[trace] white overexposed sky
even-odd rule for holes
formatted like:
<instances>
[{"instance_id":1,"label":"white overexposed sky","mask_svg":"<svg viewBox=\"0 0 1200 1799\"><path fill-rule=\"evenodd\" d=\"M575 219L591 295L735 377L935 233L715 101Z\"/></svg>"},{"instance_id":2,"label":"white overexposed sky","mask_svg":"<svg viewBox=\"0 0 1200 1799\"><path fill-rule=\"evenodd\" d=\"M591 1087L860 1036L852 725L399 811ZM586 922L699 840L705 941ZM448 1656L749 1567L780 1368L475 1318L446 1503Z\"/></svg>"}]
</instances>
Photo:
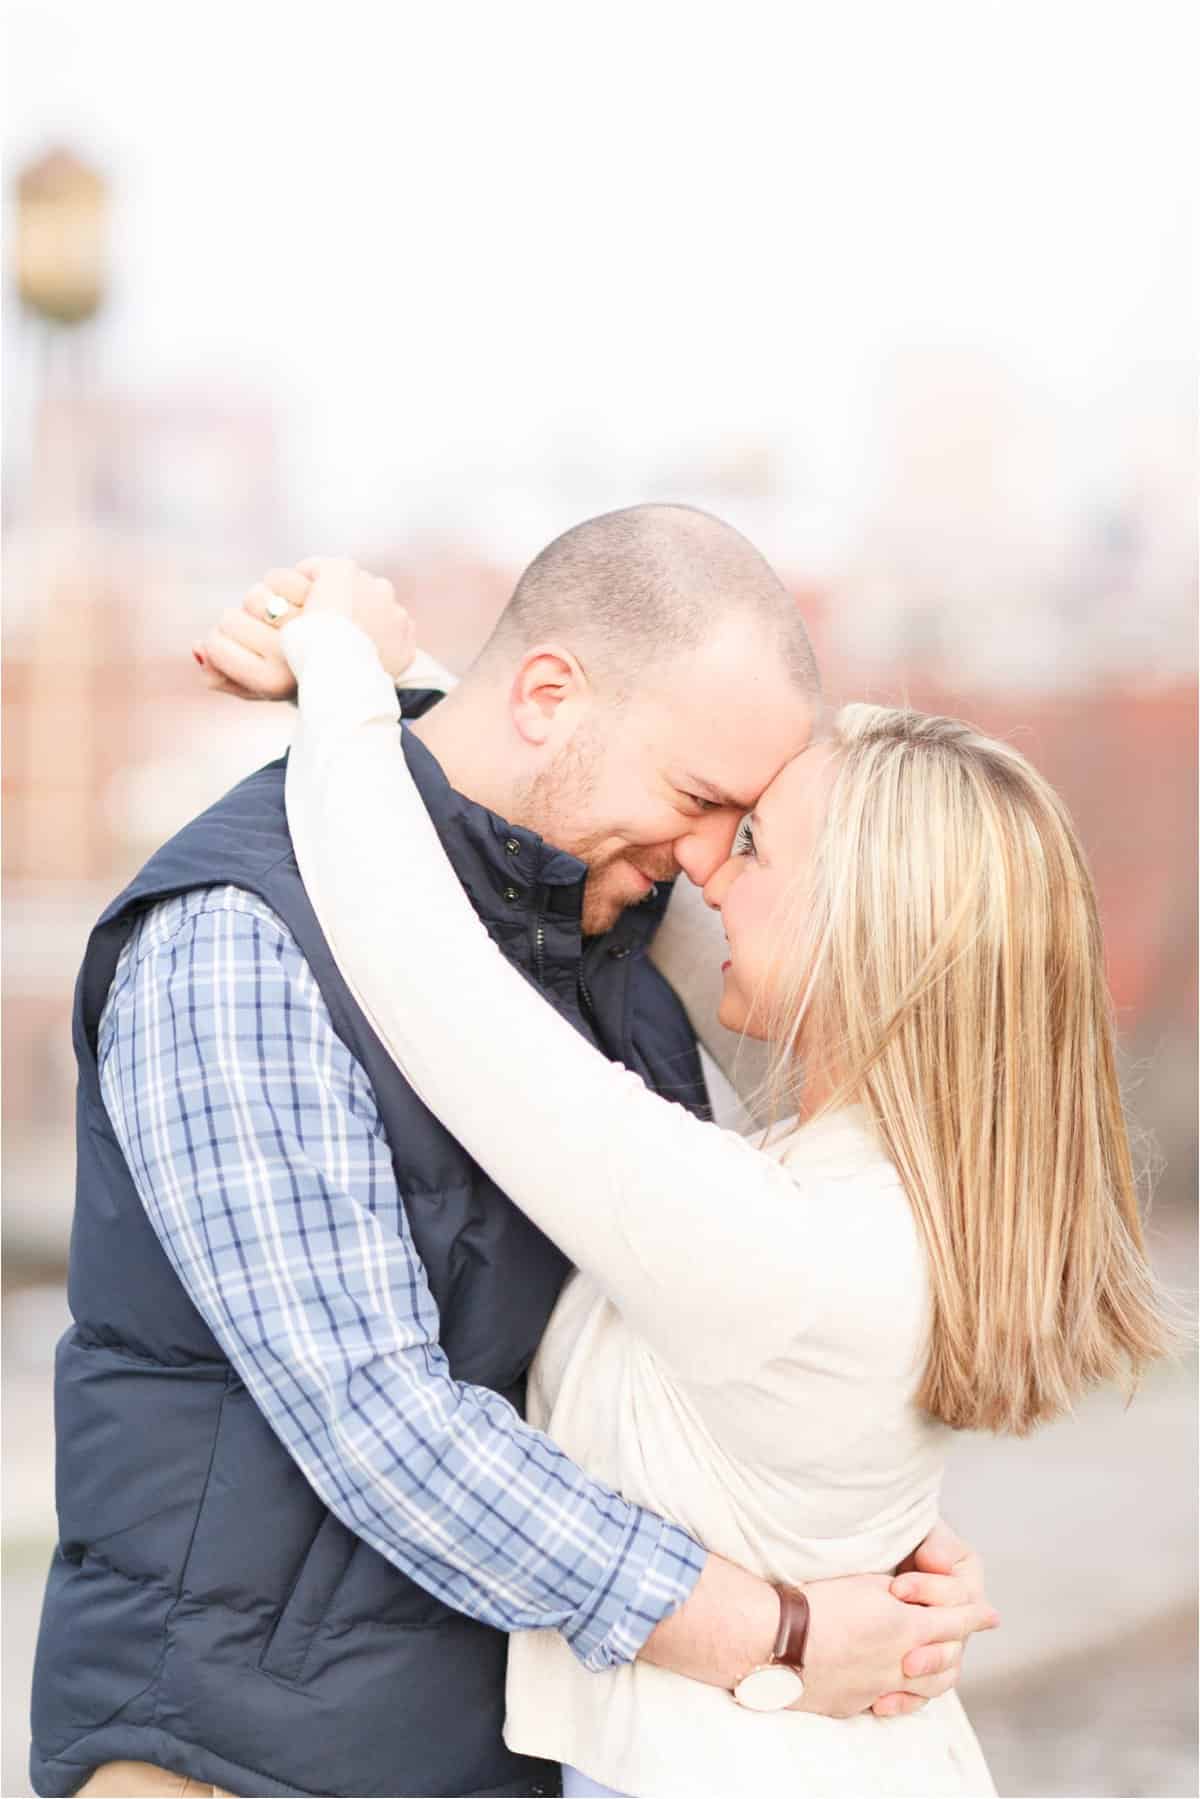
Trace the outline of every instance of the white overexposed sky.
<instances>
[{"instance_id":1,"label":"white overexposed sky","mask_svg":"<svg viewBox=\"0 0 1200 1799\"><path fill-rule=\"evenodd\" d=\"M24 156L60 139L96 158L115 180L114 287L103 339L106 369L131 385L242 381L285 398L290 488L328 541L351 541L476 506L564 467L633 496L654 470L691 468L744 444L772 446L794 491L834 515L856 488L881 365L897 345L958 345L992 350L1047 399L1086 478L1120 457L1119 422L1131 390L1186 381L1192 334L1188 222L1194 151L1187 6L1068 0L797 4L606 4L209 0L204 6L128 0L18 0L7 7L7 180Z\"/></svg>"}]
</instances>

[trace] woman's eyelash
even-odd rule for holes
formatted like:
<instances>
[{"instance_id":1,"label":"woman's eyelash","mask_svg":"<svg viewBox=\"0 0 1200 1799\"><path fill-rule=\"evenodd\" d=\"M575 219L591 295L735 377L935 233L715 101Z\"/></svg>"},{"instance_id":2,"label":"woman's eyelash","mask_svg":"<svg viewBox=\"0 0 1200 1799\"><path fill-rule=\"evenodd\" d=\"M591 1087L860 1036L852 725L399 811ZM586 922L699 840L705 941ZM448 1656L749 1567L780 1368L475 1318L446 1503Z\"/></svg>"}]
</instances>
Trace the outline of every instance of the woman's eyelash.
<instances>
[{"instance_id":1,"label":"woman's eyelash","mask_svg":"<svg viewBox=\"0 0 1200 1799\"><path fill-rule=\"evenodd\" d=\"M744 855L752 855L756 854L754 835L748 820L743 820L739 826L735 842L735 854Z\"/></svg>"}]
</instances>

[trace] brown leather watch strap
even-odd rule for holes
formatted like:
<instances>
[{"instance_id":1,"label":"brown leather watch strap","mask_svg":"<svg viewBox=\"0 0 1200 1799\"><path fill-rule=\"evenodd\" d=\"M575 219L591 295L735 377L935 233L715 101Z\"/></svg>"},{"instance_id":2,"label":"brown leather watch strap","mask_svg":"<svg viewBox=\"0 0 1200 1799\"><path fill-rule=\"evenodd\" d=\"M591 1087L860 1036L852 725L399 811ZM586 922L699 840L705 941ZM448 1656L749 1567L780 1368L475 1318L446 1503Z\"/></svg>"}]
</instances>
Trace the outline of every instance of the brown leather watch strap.
<instances>
[{"instance_id":1,"label":"brown leather watch strap","mask_svg":"<svg viewBox=\"0 0 1200 1799\"><path fill-rule=\"evenodd\" d=\"M772 1661L802 1671L810 1620L810 1608L806 1594L801 1590L778 1585L776 1589L780 1602L780 1623L772 1655Z\"/></svg>"}]
</instances>

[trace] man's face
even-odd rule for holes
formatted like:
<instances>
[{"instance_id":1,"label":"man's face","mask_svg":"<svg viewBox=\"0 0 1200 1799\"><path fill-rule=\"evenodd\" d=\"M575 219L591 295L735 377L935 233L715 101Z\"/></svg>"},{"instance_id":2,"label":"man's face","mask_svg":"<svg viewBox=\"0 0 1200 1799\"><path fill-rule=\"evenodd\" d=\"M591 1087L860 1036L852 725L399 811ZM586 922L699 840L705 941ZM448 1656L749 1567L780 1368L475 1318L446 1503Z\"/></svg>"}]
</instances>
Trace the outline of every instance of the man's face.
<instances>
[{"instance_id":1,"label":"man's face","mask_svg":"<svg viewBox=\"0 0 1200 1799\"><path fill-rule=\"evenodd\" d=\"M596 703L564 748L527 784L520 801L519 820L588 865L582 920L585 935L608 931L626 907L644 900L655 883L684 873L702 886L729 856L738 823L783 765L808 745L814 722L813 712L767 647L746 630L726 630L646 680L620 708Z\"/></svg>"}]
</instances>

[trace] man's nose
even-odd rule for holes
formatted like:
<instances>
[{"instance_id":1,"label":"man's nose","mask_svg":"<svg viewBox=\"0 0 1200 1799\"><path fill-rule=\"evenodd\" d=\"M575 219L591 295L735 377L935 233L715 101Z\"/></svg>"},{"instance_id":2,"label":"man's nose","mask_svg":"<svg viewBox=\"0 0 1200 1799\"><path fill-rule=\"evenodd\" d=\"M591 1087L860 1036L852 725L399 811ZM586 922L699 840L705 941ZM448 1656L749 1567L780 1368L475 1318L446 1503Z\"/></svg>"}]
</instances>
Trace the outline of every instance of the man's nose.
<instances>
[{"instance_id":1,"label":"man's nose","mask_svg":"<svg viewBox=\"0 0 1200 1799\"><path fill-rule=\"evenodd\" d=\"M673 847L676 860L680 867L697 886L704 888L714 875L730 858L741 814L730 808L722 808L694 821L691 829L675 841Z\"/></svg>"},{"instance_id":2,"label":"man's nose","mask_svg":"<svg viewBox=\"0 0 1200 1799\"><path fill-rule=\"evenodd\" d=\"M704 885L703 898L708 907L715 910L721 910L732 886L745 866L745 860L731 855L719 866Z\"/></svg>"}]
</instances>

